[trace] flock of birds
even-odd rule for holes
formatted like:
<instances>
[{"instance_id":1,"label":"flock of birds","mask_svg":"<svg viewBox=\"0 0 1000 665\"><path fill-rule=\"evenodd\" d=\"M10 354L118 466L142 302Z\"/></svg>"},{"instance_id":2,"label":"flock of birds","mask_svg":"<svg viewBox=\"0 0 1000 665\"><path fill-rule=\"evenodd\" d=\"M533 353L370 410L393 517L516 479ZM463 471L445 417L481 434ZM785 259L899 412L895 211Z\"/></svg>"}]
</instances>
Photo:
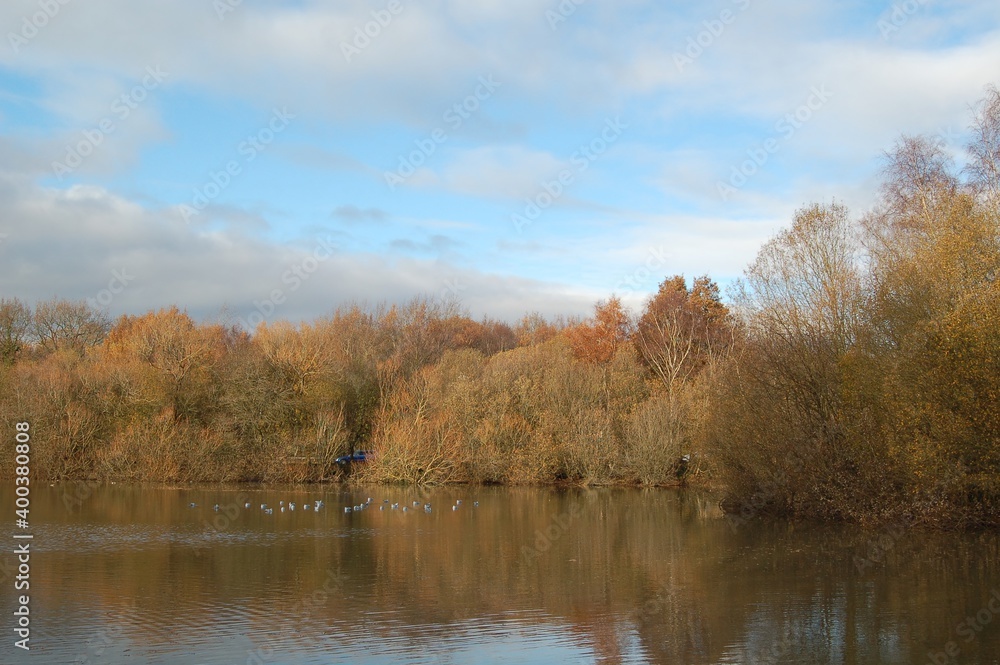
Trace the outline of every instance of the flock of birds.
<instances>
[{"instance_id":1,"label":"flock of birds","mask_svg":"<svg viewBox=\"0 0 1000 665\"><path fill-rule=\"evenodd\" d=\"M354 512L360 512L370 507L372 503L373 499L369 496L366 502L355 506L344 506L344 513L347 514ZM400 508L400 503L392 503L386 498L379 507L379 511L385 511L387 504L390 510L400 510L407 513L410 507L404 505ZM419 509L422 505L424 512L428 513L432 512L432 507L431 503L422 503L418 501L413 501L412 508ZM455 504L451 507L453 511L457 511L462 504L462 500L456 500ZM472 506L478 507L479 503L475 501Z\"/></svg>"},{"instance_id":2,"label":"flock of birds","mask_svg":"<svg viewBox=\"0 0 1000 665\"><path fill-rule=\"evenodd\" d=\"M363 504L344 506L344 513L349 514L363 511L371 507L373 499L369 496ZM390 510L400 510L406 513L411 507L404 504L401 508L399 503L392 503L386 498L379 506L379 511ZM324 500L316 500L312 503L306 502L301 505L302 510L318 512L325 506ZM279 512L296 511L296 502L280 500L278 508ZM418 501L412 501L412 509L418 509L422 506L425 513L433 512L431 503L422 503ZM265 514L269 515L273 514L275 509L262 502L259 509ZM455 512L462 506L463 502L460 498L450 509ZM213 507L214 512L220 511L220 506L217 502ZM191 501L188 508L197 508L197 504ZM243 508L250 509L252 503L246 502ZM479 502L474 500L473 507L479 507Z\"/></svg>"}]
</instances>

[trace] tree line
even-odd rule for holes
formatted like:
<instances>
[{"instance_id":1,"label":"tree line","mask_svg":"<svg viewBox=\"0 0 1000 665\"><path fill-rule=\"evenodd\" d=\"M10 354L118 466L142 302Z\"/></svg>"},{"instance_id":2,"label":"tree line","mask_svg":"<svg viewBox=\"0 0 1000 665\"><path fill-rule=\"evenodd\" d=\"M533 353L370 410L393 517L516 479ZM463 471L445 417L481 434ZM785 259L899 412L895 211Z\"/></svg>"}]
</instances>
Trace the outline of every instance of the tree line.
<instances>
[{"instance_id":1,"label":"tree line","mask_svg":"<svg viewBox=\"0 0 1000 665\"><path fill-rule=\"evenodd\" d=\"M456 305L420 297L400 306L346 306L310 323L266 322L250 332L222 323L199 323L176 307L111 320L86 303L54 299L31 307L15 298L0 301L1 407L7 418L30 421L35 435L34 468L45 477L128 480L313 481L339 478L343 470L333 460L360 448L378 453L355 475L369 481L514 483L564 481L589 483L632 482L652 484L676 480L676 464L687 444L680 385L690 383L714 355L722 356L733 339L731 320L714 282L700 277L689 290L681 277L666 280L643 316L635 322L616 297L597 304L592 320L548 319L532 313L513 325L489 319L474 321ZM688 340L682 347L675 335L682 329ZM677 434L668 441L661 435L665 427Z\"/></svg>"},{"instance_id":2,"label":"tree line","mask_svg":"<svg viewBox=\"0 0 1000 665\"><path fill-rule=\"evenodd\" d=\"M376 452L351 478L365 482L551 483L664 485L699 478L722 484L728 510L860 522L902 519L950 526L1000 522L1000 287L996 282L1000 259L1000 92L991 87L974 111L969 143L958 164L949 147L927 137L904 137L887 153L876 205L856 217L838 201L803 206L786 229L767 242L725 299L711 277L667 276L639 313L630 312L612 295L584 319L553 319L530 313L515 323L472 319L455 304L420 297L402 305L344 306L315 321L263 323L251 332L222 323L198 322L176 307L111 320L85 303L54 300L29 306L13 297L0 302L0 408L8 422L29 420L35 433L34 472L45 477L146 481L322 481L343 477L335 458L359 448Z\"/></svg>"}]
</instances>

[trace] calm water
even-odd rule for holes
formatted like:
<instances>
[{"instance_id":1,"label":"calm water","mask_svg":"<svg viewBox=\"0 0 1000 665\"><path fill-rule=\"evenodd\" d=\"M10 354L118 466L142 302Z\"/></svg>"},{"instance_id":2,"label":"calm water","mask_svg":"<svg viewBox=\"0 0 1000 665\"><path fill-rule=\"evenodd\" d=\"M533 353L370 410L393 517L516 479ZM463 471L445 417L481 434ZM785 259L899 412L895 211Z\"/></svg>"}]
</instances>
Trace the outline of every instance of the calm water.
<instances>
[{"instance_id":1,"label":"calm water","mask_svg":"<svg viewBox=\"0 0 1000 665\"><path fill-rule=\"evenodd\" d=\"M901 528L880 533L759 521L736 525L720 515L713 499L688 492L623 490L561 491L495 488L368 488L347 493L339 488L286 488L103 486L88 493L75 484L34 488L31 516L31 653L14 648L13 539L9 532L0 557L4 624L0 663L75 663L900 663L946 662L946 647L963 663L1000 663L1000 599L997 535L926 534ZM0 486L13 531L13 486ZM373 505L358 514L342 510L370 497ZM318 512L301 508L319 498L327 504ZM295 511L280 512L281 501L297 503ZM383 498L410 509L392 511ZM431 502L430 514L412 504ZM262 502L275 509L269 516L259 508Z\"/></svg>"}]
</instances>

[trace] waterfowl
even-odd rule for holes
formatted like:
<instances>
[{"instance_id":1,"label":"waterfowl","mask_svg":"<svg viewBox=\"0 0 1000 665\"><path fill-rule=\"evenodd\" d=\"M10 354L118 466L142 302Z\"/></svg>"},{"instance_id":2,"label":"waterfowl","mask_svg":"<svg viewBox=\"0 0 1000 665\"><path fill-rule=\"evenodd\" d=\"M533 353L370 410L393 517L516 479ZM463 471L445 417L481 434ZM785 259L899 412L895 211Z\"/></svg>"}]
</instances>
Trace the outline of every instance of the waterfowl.
<instances>
[{"instance_id":1,"label":"waterfowl","mask_svg":"<svg viewBox=\"0 0 1000 665\"><path fill-rule=\"evenodd\" d=\"M676 470L675 474L678 479L683 480L687 475L689 470L690 458L690 454L684 454L679 460L676 466Z\"/></svg>"}]
</instances>

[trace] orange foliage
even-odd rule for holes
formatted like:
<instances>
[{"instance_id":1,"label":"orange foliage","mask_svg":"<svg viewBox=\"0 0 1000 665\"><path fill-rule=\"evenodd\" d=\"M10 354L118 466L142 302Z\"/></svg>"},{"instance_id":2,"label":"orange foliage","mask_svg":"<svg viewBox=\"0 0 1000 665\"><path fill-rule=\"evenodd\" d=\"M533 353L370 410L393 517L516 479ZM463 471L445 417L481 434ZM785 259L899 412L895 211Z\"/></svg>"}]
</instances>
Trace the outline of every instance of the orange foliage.
<instances>
[{"instance_id":1,"label":"orange foliage","mask_svg":"<svg viewBox=\"0 0 1000 665\"><path fill-rule=\"evenodd\" d=\"M695 278L690 292L682 275L664 279L655 296L649 300L636 328L633 341L641 361L668 388L674 387L677 382L686 380L702 369L711 357L727 352L732 336L730 317L727 307L721 302L718 286L706 276Z\"/></svg>"},{"instance_id":2,"label":"orange foliage","mask_svg":"<svg viewBox=\"0 0 1000 665\"><path fill-rule=\"evenodd\" d=\"M605 363L611 360L620 346L626 342L629 336L631 326L628 314L617 297L613 297L606 301L598 302L595 306L595 313L593 319L569 329L565 332L576 358L585 362L596 363Z\"/></svg>"}]
</instances>

